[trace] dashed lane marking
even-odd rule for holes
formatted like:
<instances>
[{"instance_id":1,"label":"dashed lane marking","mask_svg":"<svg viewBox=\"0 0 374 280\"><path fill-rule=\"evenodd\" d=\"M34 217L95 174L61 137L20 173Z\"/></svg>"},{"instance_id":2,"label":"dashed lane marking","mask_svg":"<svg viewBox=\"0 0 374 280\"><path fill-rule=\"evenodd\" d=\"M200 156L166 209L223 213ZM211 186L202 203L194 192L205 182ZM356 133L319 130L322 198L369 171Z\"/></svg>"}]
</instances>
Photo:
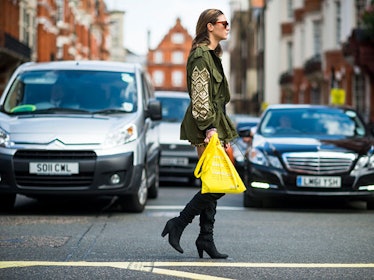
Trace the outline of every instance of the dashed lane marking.
<instances>
[{"instance_id":1,"label":"dashed lane marking","mask_svg":"<svg viewBox=\"0 0 374 280\"><path fill-rule=\"evenodd\" d=\"M0 269L37 266L55 266L78 267L109 267L139 271L184 278L190 279L207 280L233 280L230 278L226 278L201 274L193 273L162 268L163 267L202 267L253 268L374 268L374 263L245 263L241 262L237 263L193 262L84 262L59 262L37 261L0 261Z\"/></svg>"}]
</instances>

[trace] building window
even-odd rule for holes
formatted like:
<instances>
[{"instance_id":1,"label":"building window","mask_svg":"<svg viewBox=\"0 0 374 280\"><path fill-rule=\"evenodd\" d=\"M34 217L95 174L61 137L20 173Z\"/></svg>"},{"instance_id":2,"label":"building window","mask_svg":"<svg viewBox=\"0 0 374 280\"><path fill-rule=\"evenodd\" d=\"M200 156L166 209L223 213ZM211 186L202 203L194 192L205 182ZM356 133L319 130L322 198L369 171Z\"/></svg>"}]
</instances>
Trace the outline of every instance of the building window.
<instances>
[{"instance_id":1,"label":"building window","mask_svg":"<svg viewBox=\"0 0 374 280\"><path fill-rule=\"evenodd\" d=\"M363 23L362 22L362 15L365 9L366 1L367 0L355 0L355 2L356 10L355 8L356 14L356 24L358 27L362 27Z\"/></svg>"},{"instance_id":2,"label":"building window","mask_svg":"<svg viewBox=\"0 0 374 280\"><path fill-rule=\"evenodd\" d=\"M320 104L320 99L321 95L320 92L320 88L318 87L312 87L311 90L311 104Z\"/></svg>"},{"instance_id":3,"label":"building window","mask_svg":"<svg viewBox=\"0 0 374 280\"><path fill-rule=\"evenodd\" d=\"M26 12L28 11L24 10L23 27L23 41L25 44L29 46L30 44L30 36L29 31L30 19L30 15Z\"/></svg>"},{"instance_id":4,"label":"building window","mask_svg":"<svg viewBox=\"0 0 374 280\"><path fill-rule=\"evenodd\" d=\"M184 35L181 33L174 33L171 38L172 42L175 44L183 44L184 42Z\"/></svg>"},{"instance_id":5,"label":"building window","mask_svg":"<svg viewBox=\"0 0 374 280\"><path fill-rule=\"evenodd\" d=\"M174 51L172 54L172 63L175 64L182 64L184 63L184 59L183 52L179 51Z\"/></svg>"},{"instance_id":6,"label":"building window","mask_svg":"<svg viewBox=\"0 0 374 280\"><path fill-rule=\"evenodd\" d=\"M32 4L25 2L21 2L20 5L20 23L19 27L20 37L19 37L21 42L30 47L34 45L36 33L35 22L35 8L30 5Z\"/></svg>"},{"instance_id":7,"label":"building window","mask_svg":"<svg viewBox=\"0 0 374 280\"><path fill-rule=\"evenodd\" d=\"M359 73L355 73L354 77L353 78L353 86L352 84L353 90L353 95L352 93L354 107L360 112L362 112L363 117L367 117L368 108L366 104L370 102L366 102L365 89L365 79L363 75L362 75L360 71L356 71Z\"/></svg>"},{"instance_id":8,"label":"building window","mask_svg":"<svg viewBox=\"0 0 374 280\"><path fill-rule=\"evenodd\" d=\"M162 86L164 83L164 72L159 70L153 72L153 81L155 86Z\"/></svg>"},{"instance_id":9,"label":"building window","mask_svg":"<svg viewBox=\"0 0 374 280\"><path fill-rule=\"evenodd\" d=\"M299 92L298 96L299 94L299 98L298 101L299 99L299 104L304 104L305 102L305 91L302 89L301 88Z\"/></svg>"},{"instance_id":10,"label":"building window","mask_svg":"<svg viewBox=\"0 0 374 280\"><path fill-rule=\"evenodd\" d=\"M177 87L181 87L183 84L183 72L181 71L173 71L172 74L172 82L173 86Z\"/></svg>"},{"instance_id":11,"label":"building window","mask_svg":"<svg viewBox=\"0 0 374 280\"><path fill-rule=\"evenodd\" d=\"M301 27L300 45L301 47L301 57L304 58L305 58L305 31L304 27Z\"/></svg>"},{"instance_id":12,"label":"building window","mask_svg":"<svg viewBox=\"0 0 374 280\"><path fill-rule=\"evenodd\" d=\"M336 45L339 45L341 36L342 21L341 16L341 3L338 1L335 2L336 18L336 29L335 33L336 37L335 39L336 41Z\"/></svg>"},{"instance_id":13,"label":"building window","mask_svg":"<svg viewBox=\"0 0 374 280\"><path fill-rule=\"evenodd\" d=\"M321 45L322 47L321 36L322 32L321 27L321 22L318 20L314 21L313 22L313 47L314 55L317 55L321 53Z\"/></svg>"},{"instance_id":14,"label":"building window","mask_svg":"<svg viewBox=\"0 0 374 280\"><path fill-rule=\"evenodd\" d=\"M293 19L293 0L288 0L287 3L287 15L288 19Z\"/></svg>"},{"instance_id":15,"label":"building window","mask_svg":"<svg viewBox=\"0 0 374 280\"><path fill-rule=\"evenodd\" d=\"M287 42L287 69L290 73L292 71L293 67L293 46L292 42Z\"/></svg>"},{"instance_id":16,"label":"building window","mask_svg":"<svg viewBox=\"0 0 374 280\"><path fill-rule=\"evenodd\" d=\"M287 90L285 93L284 99L284 103L289 104L295 103L293 101L293 92L291 90Z\"/></svg>"},{"instance_id":17,"label":"building window","mask_svg":"<svg viewBox=\"0 0 374 280\"><path fill-rule=\"evenodd\" d=\"M154 54L154 63L158 64L162 64L164 59L163 58L163 53L159 51L156 51Z\"/></svg>"},{"instance_id":18,"label":"building window","mask_svg":"<svg viewBox=\"0 0 374 280\"><path fill-rule=\"evenodd\" d=\"M57 22L60 21L64 21L64 0L56 0L57 10L56 20Z\"/></svg>"}]
</instances>

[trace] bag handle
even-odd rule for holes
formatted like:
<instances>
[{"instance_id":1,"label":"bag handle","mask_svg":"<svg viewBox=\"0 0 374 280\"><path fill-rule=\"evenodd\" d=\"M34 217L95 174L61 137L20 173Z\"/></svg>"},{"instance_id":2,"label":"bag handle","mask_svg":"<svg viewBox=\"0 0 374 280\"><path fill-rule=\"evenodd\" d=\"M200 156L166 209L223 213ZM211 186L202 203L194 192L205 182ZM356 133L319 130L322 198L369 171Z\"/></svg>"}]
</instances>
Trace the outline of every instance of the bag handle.
<instances>
[{"instance_id":1,"label":"bag handle","mask_svg":"<svg viewBox=\"0 0 374 280\"><path fill-rule=\"evenodd\" d=\"M196 178L200 178L202 174L202 170L201 167L206 156L205 151L204 151L199 160L196 166L194 171L194 175Z\"/></svg>"},{"instance_id":2,"label":"bag handle","mask_svg":"<svg viewBox=\"0 0 374 280\"><path fill-rule=\"evenodd\" d=\"M210 151L214 149L215 150L220 143L219 142L218 134L216 133L214 133L209 142L203 153L200 158L195 168L194 173L194 174L196 178L200 178L202 174L202 166L204 161L207 160L208 160L208 156L212 156L212 153L209 153Z\"/></svg>"}]
</instances>

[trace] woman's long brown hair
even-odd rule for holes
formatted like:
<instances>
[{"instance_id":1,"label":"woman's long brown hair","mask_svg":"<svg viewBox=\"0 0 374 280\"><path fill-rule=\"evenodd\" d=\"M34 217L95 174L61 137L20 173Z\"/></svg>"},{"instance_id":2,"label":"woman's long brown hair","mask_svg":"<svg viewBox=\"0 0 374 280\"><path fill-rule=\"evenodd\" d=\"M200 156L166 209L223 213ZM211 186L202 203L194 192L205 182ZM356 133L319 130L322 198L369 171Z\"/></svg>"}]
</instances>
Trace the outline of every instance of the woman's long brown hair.
<instances>
[{"instance_id":1,"label":"woman's long brown hair","mask_svg":"<svg viewBox=\"0 0 374 280\"><path fill-rule=\"evenodd\" d=\"M209 35L207 27L208 22L213 24L217 22L219 16L223 14L224 13L220 10L216 9L207 9L200 14L196 27L196 36L193 41L190 53L200 45L209 45L210 43ZM222 48L220 44L218 44L215 50L214 50L217 55L220 56L222 55Z\"/></svg>"}]
</instances>

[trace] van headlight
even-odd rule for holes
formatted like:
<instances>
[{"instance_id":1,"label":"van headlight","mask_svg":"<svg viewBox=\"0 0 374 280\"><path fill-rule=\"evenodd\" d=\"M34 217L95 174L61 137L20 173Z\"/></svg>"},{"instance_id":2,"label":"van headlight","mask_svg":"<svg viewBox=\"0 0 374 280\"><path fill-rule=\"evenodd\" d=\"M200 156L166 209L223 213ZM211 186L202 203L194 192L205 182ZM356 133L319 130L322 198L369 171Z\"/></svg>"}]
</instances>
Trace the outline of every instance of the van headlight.
<instances>
[{"instance_id":1,"label":"van headlight","mask_svg":"<svg viewBox=\"0 0 374 280\"><path fill-rule=\"evenodd\" d=\"M127 143L131 142L137 139L137 129L135 124L131 124L127 125L122 128L108 134L105 141L104 146L109 147L113 147L120 146Z\"/></svg>"},{"instance_id":2,"label":"van headlight","mask_svg":"<svg viewBox=\"0 0 374 280\"><path fill-rule=\"evenodd\" d=\"M1 127L0 129L0 147L9 147L10 145L10 137L8 133L4 130Z\"/></svg>"}]
</instances>

